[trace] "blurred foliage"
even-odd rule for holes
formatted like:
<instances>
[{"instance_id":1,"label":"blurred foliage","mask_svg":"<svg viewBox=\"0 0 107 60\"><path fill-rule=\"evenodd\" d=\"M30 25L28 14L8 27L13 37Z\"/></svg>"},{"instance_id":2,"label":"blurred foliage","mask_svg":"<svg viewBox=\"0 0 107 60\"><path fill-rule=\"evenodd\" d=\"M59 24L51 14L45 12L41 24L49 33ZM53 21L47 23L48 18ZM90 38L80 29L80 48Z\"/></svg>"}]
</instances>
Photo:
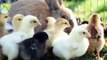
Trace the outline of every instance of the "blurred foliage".
<instances>
[{"instance_id":1,"label":"blurred foliage","mask_svg":"<svg viewBox=\"0 0 107 60\"><path fill-rule=\"evenodd\" d=\"M106 24L107 24L107 3L106 5L107 1L107 0L64 0L64 2L65 6L73 10L73 11L77 18L78 17L82 18L82 20L88 20L90 15L90 14L95 13L99 13L103 19ZM7 8L8 10L11 5L9 4L2 4L4 5L1 4L0 3L0 8L2 8L4 12L5 10L7 12L8 11ZM7 7L2 6L5 5Z\"/></svg>"},{"instance_id":2,"label":"blurred foliage","mask_svg":"<svg viewBox=\"0 0 107 60\"><path fill-rule=\"evenodd\" d=\"M80 1L86 1L84 0L63 0L66 1L71 1L75 2Z\"/></svg>"},{"instance_id":3,"label":"blurred foliage","mask_svg":"<svg viewBox=\"0 0 107 60\"><path fill-rule=\"evenodd\" d=\"M80 17L81 18L84 20L88 20L90 15L90 14L95 13L96 13L100 14L104 21L104 23L106 23L107 25L107 3L106 5L107 1L107 0L71 0L67 1L69 0L64 0L65 6L73 10L73 11L76 16L76 17Z\"/></svg>"}]
</instances>

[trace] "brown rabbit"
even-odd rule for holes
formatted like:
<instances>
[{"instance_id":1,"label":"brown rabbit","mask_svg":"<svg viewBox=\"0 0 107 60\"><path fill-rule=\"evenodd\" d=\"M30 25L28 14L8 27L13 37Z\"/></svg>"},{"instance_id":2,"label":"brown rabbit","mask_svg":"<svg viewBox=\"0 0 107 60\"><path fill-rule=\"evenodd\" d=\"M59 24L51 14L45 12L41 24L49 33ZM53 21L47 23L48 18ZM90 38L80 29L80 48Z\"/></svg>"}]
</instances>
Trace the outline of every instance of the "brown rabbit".
<instances>
[{"instance_id":1,"label":"brown rabbit","mask_svg":"<svg viewBox=\"0 0 107 60\"><path fill-rule=\"evenodd\" d=\"M42 31L46 28L46 22L44 21L46 17L53 16L51 17L58 18L64 18L68 20L69 20L69 21L71 25L71 27L65 30L65 31L69 33L71 31L72 27L77 25L76 19L72 11L72 10L69 9L64 6L63 1L64 0L20 0L16 1L15 3L13 3L11 8L10 9L9 14L11 17L11 18L16 14L22 14L26 15L29 14L37 16L40 21L42 24L42 26L40 26L36 29L35 27L35 32Z\"/></svg>"}]
</instances>

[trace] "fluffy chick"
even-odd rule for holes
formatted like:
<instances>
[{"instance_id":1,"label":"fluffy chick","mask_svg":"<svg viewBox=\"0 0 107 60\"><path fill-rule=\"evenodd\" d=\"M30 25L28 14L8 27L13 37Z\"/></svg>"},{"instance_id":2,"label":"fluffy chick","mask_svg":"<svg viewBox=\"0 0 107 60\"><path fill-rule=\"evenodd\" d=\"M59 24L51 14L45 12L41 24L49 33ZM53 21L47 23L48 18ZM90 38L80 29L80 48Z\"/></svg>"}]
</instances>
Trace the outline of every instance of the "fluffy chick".
<instances>
[{"instance_id":1,"label":"fluffy chick","mask_svg":"<svg viewBox=\"0 0 107 60\"><path fill-rule=\"evenodd\" d=\"M10 17L9 18L8 14L0 14L0 37L1 37L7 34L7 31L5 27L6 22L8 21Z\"/></svg>"},{"instance_id":2,"label":"fluffy chick","mask_svg":"<svg viewBox=\"0 0 107 60\"><path fill-rule=\"evenodd\" d=\"M20 54L24 60L40 60L40 57L44 55L46 48L46 41L48 38L48 37L47 33L43 32L37 32L39 33L33 34L35 35L31 38L25 40L19 44Z\"/></svg>"},{"instance_id":3,"label":"fluffy chick","mask_svg":"<svg viewBox=\"0 0 107 60\"><path fill-rule=\"evenodd\" d=\"M34 33L31 33L34 31L34 27L38 27L36 26L40 25L40 23L37 18L31 15L28 15L24 17L21 23L21 25L19 29L19 31L11 33L11 34L6 35L1 38L0 43L0 44L2 47L3 54L7 56L8 58L8 60L12 60L18 56L19 48L17 47L19 47L17 43L19 43L24 40L31 37L32 36L33 36ZM31 35L29 35L30 33Z\"/></svg>"},{"instance_id":4,"label":"fluffy chick","mask_svg":"<svg viewBox=\"0 0 107 60\"><path fill-rule=\"evenodd\" d=\"M13 29L14 31L18 31L19 28L22 21L24 17L24 15L20 14L16 14L13 18L12 23Z\"/></svg>"},{"instance_id":5,"label":"fluffy chick","mask_svg":"<svg viewBox=\"0 0 107 60\"><path fill-rule=\"evenodd\" d=\"M57 38L68 36L68 34L64 32L64 29L68 27L70 27L70 26L69 22L65 19L61 18L58 18L56 22L48 22L48 24L51 23L55 23L51 25L55 25L52 27L50 27L54 29L48 30L48 28L44 31L49 35L49 38L47 42L47 47L52 47L52 42ZM53 19L49 19L47 20L52 21ZM49 28L50 25L48 25ZM56 19L54 19L54 20L55 20Z\"/></svg>"},{"instance_id":6,"label":"fluffy chick","mask_svg":"<svg viewBox=\"0 0 107 60\"><path fill-rule=\"evenodd\" d=\"M55 25L56 19L52 17L47 17L45 21L46 23L47 21L47 28L43 31L46 32L49 36L50 39L51 37L53 32L55 28L54 29Z\"/></svg>"},{"instance_id":7,"label":"fluffy chick","mask_svg":"<svg viewBox=\"0 0 107 60\"><path fill-rule=\"evenodd\" d=\"M0 14L0 38L8 33L7 32L7 31L5 27L6 22L8 21L10 17L9 18L8 14ZM1 46L0 48L0 60L3 60L4 57L2 53Z\"/></svg>"},{"instance_id":8,"label":"fluffy chick","mask_svg":"<svg viewBox=\"0 0 107 60\"><path fill-rule=\"evenodd\" d=\"M71 58L79 57L85 54L88 48L89 44L88 38L85 37L90 37L90 35L88 31L84 28L80 26L76 26L78 27L74 27L70 33L68 38L64 38L59 40L55 40L53 44L53 53L57 56L61 58L65 58L63 59L68 60Z\"/></svg>"},{"instance_id":9,"label":"fluffy chick","mask_svg":"<svg viewBox=\"0 0 107 60\"><path fill-rule=\"evenodd\" d=\"M96 14L93 14L90 16L89 23L87 28L89 32L91 35L91 37L89 39L89 44L90 44L88 49L88 53L91 55L95 54L94 53L94 51L96 51L97 57L98 60L100 60L100 56L98 55L100 55L100 51L101 51L105 43L104 34L104 27L100 24L102 24L100 17L100 15L99 15L95 13Z\"/></svg>"},{"instance_id":10,"label":"fluffy chick","mask_svg":"<svg viewBox=\"0 0 107 60\"><path fill-rule=\"evenodd\" d=\"M47 22L47 26L46 30L52 30L55 24L56 20L55 18L51 17L47 17L45 21Z\"/></svg>"},{"instance_id":11,"label":"fluffy chick","mask_svg":"<svg viewBox=\"0 0 107 60\"><path fill-rule=\"evenodd\" d=\"M24 17L21 24L19 31L27 33L29 36L30 37L32 37L34 34L34 28L41 25L41 24L38 19L37 17L30 15L28 15ZM23 22L23 20L24 20L24 21Z\"/></svg>"}]
</instances>

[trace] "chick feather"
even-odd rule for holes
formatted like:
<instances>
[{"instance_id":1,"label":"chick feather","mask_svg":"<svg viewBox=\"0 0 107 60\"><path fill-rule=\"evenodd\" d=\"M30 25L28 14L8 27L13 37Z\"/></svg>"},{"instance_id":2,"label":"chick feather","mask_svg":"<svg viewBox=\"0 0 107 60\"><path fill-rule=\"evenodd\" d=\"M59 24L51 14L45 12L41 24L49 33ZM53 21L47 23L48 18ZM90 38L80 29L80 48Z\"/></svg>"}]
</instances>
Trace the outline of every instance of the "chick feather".
<instances>
[{"instance_id":1,"label":"chick feather","mask_svg":"<svg viewBox=\"0 0 107 60\"><path fill-rule=\"evenodd\" d=\"M70 23L66 19L63 19L63 18L58 18L58 19L55 19L55 18L53 19L53 18L48 19L49 22L48 22L48 26L47 29L44 30L49 35L49 39L48 38L47 45L48 47L52 47L52 44L54 40L56 40L56 38L59 38L63 36L64 37L69 34L65 33L64 30L65 28L70 27ZM51 29L49 29L48 27L50 27L50 24L51 24ZM52 22L54 19L56 22ZM52 23L52 24L51 23Z\"/></svg>"},{"instance_id":2,"label":"chick feather","mask_svg":"<svg viewBox=\"0 0 107 60\"><path fill-rule=\"evenodd\" d=\"M9 18L8 14L0 14L0 37L1 37L7 34L7 31L5 27L6 22L8 21L10 17Z\"/></svg>"},{"instance_id":3,"label":"chick feather","mask_svg":"<svg viewBox=\"0 0 107 60\"><path fill-rule=\"evenodd\" d=\"M14 31L18 31L19 28L24 17L24 15L20 14L15 14L17 15L13 16L12 24L13 28Z\"/></svg>"},{"instance_id":4,"label":"chick feather","mask_svg":"<svg viewBox=\"0 0 107 60\"><path fill-rule=\"evenodd\" d=\"M54 28L56 20L55 18L51 17L47 17L45 21L46 23L47 21L47 28L43 31L46 32L49 36L50 39L51 37L53 32L55 28Z\"/></svg>"},{"instance_id":5,"label":"chick feather","mask_svg":"<svg viewBox=\"0 0 107 60\"><path fill-rule=\"evenodd\" d=\"M8 60L10 60L15 59L18 55L19 50L18 46L19 48L18 43L19 43L24 40L31 37L32 36L33 36L34 33L31 32L34 31L34 27L38 26L40 23L37 18L31 15L28 15L24 17L22 21L21 25L19 29L19 31L11 33L11 34L6 35L1 38L0 43L0 44L2 47L3 54L7 56L8 58ZM30 33L31 35L29 35Z\"/></svg>"},{"instance_id":6,"label":"chick feather","mask_svg":"<svg viewBox=\"0 0 107 60\"><path fill-rule=\"evenodd\" d=\"M68 37L69 38L58 39L60 40L55 40L52 45L53 45L53 53L57 56L61 58L65 58L63 59L68 60L71 58L79 57L83 55L84 55L88 48L89 44L89 42L87 38L85 37L90 37L90 35L86 29L80 26L76 26L78 27L74 27L70 33Z\"/></svg>"},{"instance_id":7,"label":"chick feather","mask_svg":"<svg viewBox=\"0 0 107 60\"><path fill-rule=\"evenodd\" d=\"M91 55L95 54L94 53L94 51L96 51L95 56L97 53L97 56L98 60L100 60L100 52L104 46L105 42L104 35L104 27L102 25L101 19L99 14L95 13L91 15L89 20L90 20L88 25L87 28L87 29L91 35L91 37L89 39L89 44L90 44L88 49L88 53Z\"/></svg>"},{"instance_id":8,"label":"chick feather","mask_svg":"<svg viewBox=\"0 0 107 60\"><path fill-rule=\"evenodd\" d=\"M9 19L10 18L8 14L4 13L1 13L0 16L0 38L7 34L8 32L6 28L6 23ZM3 60L4 57L2 53L1 46L0 48L0 60Z\"/></svg>"},{"instance_id":9,"label":"chick feather","mask_svg":"<svg viewBox=\"0 0 107 60\"><path fill-rule=\"evenodd\" d=\"M31 38L25 40L19 44L20 54L24 60L39 60L41 56L42 57L44 55L46 48L46 41L48 38L48 37L47 33L43 32L39 32L35 34L33 34L35 35Z\"/></svg>"}]
</instances>

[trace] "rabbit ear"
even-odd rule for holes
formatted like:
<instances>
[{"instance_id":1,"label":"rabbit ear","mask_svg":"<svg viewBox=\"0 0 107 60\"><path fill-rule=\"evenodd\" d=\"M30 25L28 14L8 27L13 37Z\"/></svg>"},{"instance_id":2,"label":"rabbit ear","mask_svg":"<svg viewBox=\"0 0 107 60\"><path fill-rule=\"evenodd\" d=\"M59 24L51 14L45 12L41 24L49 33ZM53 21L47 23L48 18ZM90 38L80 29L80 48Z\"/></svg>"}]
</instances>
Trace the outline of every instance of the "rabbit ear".
<instances>
[{"instance_id":1,"label":"rabbit ear","mask_svg":"<svg viewBox=\"0 0 107 60\"><path fill-rule=\"evenodd\" d=\"M60 5L63 5L63 0L58 0Z\"/></svg>"},{"instance_id":2,"label":"rabbit ear","mask_svg":"<svg viewBox=\"0 0 107 60\"><path fill-rule=\"evenodd\" d=\"M45 0L48 6L50 11L57 10L61 7L60 6L61 2L60 4L58 0Z\"/></svg>"}]
</instances>

